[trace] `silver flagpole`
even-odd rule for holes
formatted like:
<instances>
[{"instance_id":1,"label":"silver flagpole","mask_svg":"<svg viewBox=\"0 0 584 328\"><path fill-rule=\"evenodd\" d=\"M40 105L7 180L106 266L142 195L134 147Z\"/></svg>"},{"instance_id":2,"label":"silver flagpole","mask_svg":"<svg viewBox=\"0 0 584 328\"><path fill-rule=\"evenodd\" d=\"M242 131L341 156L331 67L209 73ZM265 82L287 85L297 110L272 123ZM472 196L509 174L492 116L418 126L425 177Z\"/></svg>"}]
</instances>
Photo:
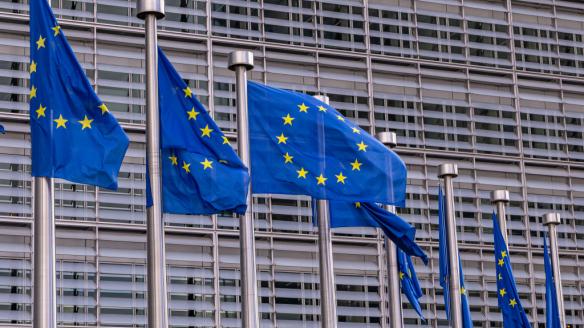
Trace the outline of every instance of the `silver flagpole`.
<instances>
[{"instance_id":1,"label":"silver flagpole","mask_svg":"<svg viewBox=\"0 0 584 328\"><path fill-rule=\"evenodd\" d=\"M330 227L329 204L328 200L317 200L318 233L319 257L320 290L321 310L321 328L336 328L337 324L336 300L335 287L335 280L333 264L333 260L332 241ZM329 105L329 97L322 95L316 95L315 98Z\"/></svg>"},{"instance_id":2,"label":"silver flagpole","mask_svg":"<svg viewBox=\"0 0 584 328\"><path fill-rule=\"evenodd\" d=\"M152 206L147 209L147 266L148 298L148 327L164 328L168 327L167 297L165 255L164 228L162 216L160 152L160 137L158 91L158 57L157 34L157 20L164 17L164 0L137 0L137 17L145 21L146 48L146 121L147 161L152 199Z\"/></svg>"},{"instance_id":3,"label":"silver flagpole","mask_svg":"<svg viewBox=\"0 0 584 328\"><path fill-rule=\"evenodd\" d=\"M557 299L560 318L560 323L561 327L566 327L566 320L565 316L563 292L562 288L558 246L557 235L557 225L561 223L560 213L548 213L543 216L543 224L548 226L549 234L551 254L551 259L554 278L555 286L557 293Z\"/></svg>"},{"instance_id":4,"label":"silver flagpole","mask_svg":"<svg viewBox=\"0 0 584 328\"><path fill-rule=\"evenodd\" d=\"M389 279L388 290L389 316L389 328L399 328L403 327L403 318L401 296L398 261L397 254L397 248L395 244L385 236L384 236L388 270L388 281ZM378 140L391 149L397 147L397 135L393 132L381 132L377 134ZM395 206L390 205L386 205L385 209L394 214L396 213Z\"/></svg>"},{"instance_id":5,"label":"silver flagpole","mask_svg":"<svg viewBox=\"0 0 584 328\"><path fill-rule=\"evenodd\" d=\"M496 206L497 210L497 214L499 225L505 242L508 246L508 238L506 220L506 211L505 206L509 203L510 199L509 192L506 190L495 190L490 193L491 198L491 202Z\"/></svg>"},{"instance_id":6,"label":"silver flagpole","mask_svg":"<svg viewBox=\"0 0 584 328\"><path fill-rule=\"evenodd\" d=\"M33 327L38 328L56 328L56 275L55 252L55 229L54 212L53 189L53 179L44 177L34 177L34 260L33 275L34 279L33 286Z\"/></svg>"},{"instance_id":7,"label":"silver flagpole","mask_svg":"<svg viewBox=\"0 0 584 328\"><path fill-rule=\"evenodd\" d=\"M242 326L245 328L254 328L259 327L258 300L258 295L256 277L256 270L255 243L253 213L252 191L250 186L247 198L247 209L245 214L240 216L240 237L241 297ZM235 72L236 82L236 95L238 138L238 149L239 155L244 165L251 169L249 133L248 105L247 86L247 71L253 69L254 65L253 53L249 51L234 51L229 54L228 63L228 68Z\"/></svg>"},{"instance_id":8,"label":"silver flagpole","mask_svg":"<svg viewBox=\"0 0 584 328\"><path fill-rule=\"evenodd\" d=\"M453 186L452 179L458 175L457 164L448 163L439 165L439 170L438 177L444 180L445 214L449 255L450 279L450 308L451 326L454 328L462 328L462 313L460 287L460 273L458 253L457 238L456 223L454 201Z\"/></svg>"}]
</instances>

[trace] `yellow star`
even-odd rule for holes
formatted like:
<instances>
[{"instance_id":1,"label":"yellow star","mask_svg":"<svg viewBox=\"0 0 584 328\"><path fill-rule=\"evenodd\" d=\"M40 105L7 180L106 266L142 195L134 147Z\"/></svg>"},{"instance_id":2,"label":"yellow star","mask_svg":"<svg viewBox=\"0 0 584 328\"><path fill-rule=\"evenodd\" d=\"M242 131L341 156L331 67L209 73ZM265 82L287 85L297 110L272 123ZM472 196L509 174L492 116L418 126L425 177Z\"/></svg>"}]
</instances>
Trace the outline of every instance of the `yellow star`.
<instances>
[{"instance_id":1,"label":"yellow star","mask_svg":"<svg viewBox=\"0 0 584 328\"><path fill-rule=\"evenodd\" d=\"M352 131L353 133L360 134L360 130L358 128L354 127L353 126Z\"/></svg>"},{"instance_id":2,"label":"yellow star","mask_svg":"<svg viewBox=\"0 0 584 328\"><path fill-rule=\"evenodd\" d=\"M63 115L61 113L58 119L54 119L54 123L55 121L57 124L57 130L60 127L66 128L66 122L68 122L69 121L65 119L61 116Z\"/></svg>"},{"instance_id":3,"label":"yellow star","mask_svg":"<svg viewBox=\"0 0 584 328\"><path fill-rule=\"evenodd\" d=\"M172 165L174 166L178 165L177 157L174 154L168 157L170 160Z\"/></svg>"},{"instance_id":4,"label":"yellow star","mask_svg":"<svg viewBox=\"0 0 584 328\"><path fill-rule=\"evenodd\" d=\"M367 145L362 141L361 142L357 144L359 152L360 151L366 152L366 148L369 146Z\"/></svg>"},{"instance_id":5,"label":"yellow star","mask_svg":"<svg viewBox=\"0 0 584 328\"><path fill-rule=\"evenodd\" d=\"M305 112L306 114L309 107L307 106L303 103L300 105L298 105L299 111L301 112Z\"/></svg>"},{"instance_id":6,"label":"yellow star","mask_svg":"<svg viewBox=\"0 0 584 328\"><path fill-rule=\"evenodd\" d=\"M503 279L501 273L499 273L498 276L498 280L502 280Z\"/></svg>"},{"instance_id":7,"label":"yellow star","mask_svg":"<svg viewBox=\"0 0 584 328\"><path fill-rule=\"evenodd\" d=\"M32 62L30 64L30 72L31 74L37 71L37 64L33 59Z\"/></svg>"},{"instance_id":8,"label":"yellow star","mask_svg":"<svg viewBox=\"0 0 584 328\"><path fill-rule=\"evenodd\" d=\"M182 167L185 171L186 173L190 173L190 165L191 165L190 163L186 163L184 160L183 163Z\"/></svg>"},{"instance_id":9,"label":"yellow star","mask_svg":"<svg viewBox=\"0 0 584 328\"><path fill-rule=\"evenodd\" d=\"M36 96L37 90L35 86L33 84L30 91L30 99L35 98Z\"/></svg>"},{"instance_id":10,"label":"yellow star","mask_svg":"<svg viewBox=\"0 0 584 328\"><path fill-rule=\"evenodd\" d=\"M337 119L341 121L345 121L345 118L341 115L337 115Z\"/></svg>"},{"instance_id":11,"label":"yellow star","mask_svg":"<svg viewBox=\"0 0 584 328\"><path fill-rule=\"evenodd\" d=\"M460 290L461 295L465 295L466 294L466 290L465 287L461 287Z\"/></svg>"},{"instance_id":12,"label":"yellow star","mask_svg":"<svg viewBox=\"0 0 584 328\"><path fill-rule=\"evenodd\" d=\"M283 121L284 121L283 123L284 125L288 125L292 126L293 121L292 123L292 121L296 118L291 117L290 114L288 114L284 117L282 117Z\"/></svg>"},{"instance_id":13,"label":"yellow star","mask_svg":"<svg viewBox=\"0 0 584 328\"><path fill-rule=\"evenodd\" d=\"M321 172L320 176L316 177L317 181L317 185L325 185L326 180L328 180L328 178L325 178Z\"/></svg>"},{"instance_id":14,"label":"yellow star","mask_svg":"<svg viewBox=\"0 0 584 328\"><path fill-rule=\"evenodd\" d=\"M515 299L511 299L509 305L514 308L517 304L517 301Z\"/></svg>"},{"instance_id":15,"label":"yellow star","mask_svg":"<svg viewBox=\"0 0 584 328\"><path fill-rule=\"evenodd\" d=\"M36 42L37 46L37 50L41 48L44 48L45 46L45 41L46 39L41 36L39 36L39 38Z\"/></svg>"},{"instance_id":16,"label":"yellow star","mask_svg":"<svg viewBox=\"0 0 584 328\"><path fill-rule=\"evenodd\" d=\"M361 168L362 163L360 163L356 158L355 161L351 163L350 163L352 167L352 170L356 170L360 171L360 166Z\"/></svg>"},{"instance_id":17,"label":"yellow star","mask_svg":"<svg viewBox=\"0 0 584 328\"><path fill-rule=\"evenodd\" d=\"M197 117L200 113L196 111L194 107L189 111L187 112L189 121L191 119L192 119L196 121Z\"/></svg>"},{"instance_id":18,"label":"yellow star","mask_svg":"<svg viewBox=\"0 0 584 328\"><path fill-rule=\"evenodd\" d=\"M184 89L183 90L185 97L189 97L192 98L192 92L191 90L188 86Z\"/></svg>"},{"instance_id":19,"label":"yellow star","mask_svg":"<svg viewBox=\"0 0 584 328\"><path fill-rule=\"evenodd\" d=\"M199 163L202 164L205 171L208 168L212 168L212 165L213 161L209 161L206 157L205 160L202 162Z\"/></svg>"},{"instance_id":20,"label":"yellow star","mask_svg":"<svg viewBox=\"0 0 584 328\"><path fill-rule=\"evenodd\" d=\"M348 178L341 173L343 172L341 172L337 175L334 176L337 178L337 183L340 183L345 184L345 179Z\"/></svg>"},{"instance_id":21,"label":"yellow star","mask_svg":"<svg viewBox=\"0 0 584 328\"><path fill-rule=\"evenodd\" d=\"M292 163L293 156L289 155L289 154L287 151L283 156L285 160L285 164L288 163Z\"/></svg>"},{"instance_id":22,"label":"yellow star","mask_svg":"<svg viewBox=\"0 0 584 328\"><path fill-rule=\"evenodd\" d=\"M307 170L304 170L304 168L300 168L302 169L296 171L298 174L298 178L302 178L306 179L306 176L308 172Z\"/></svg>"},{"instance_id":23,"label":"yellow star","mask_svg":"<svg viewBox=\"0 0 584 328\"><path fill-rule=\"evenodd\" d=\"M505 288L501 289L499 291L500 296L504 297L507 293L505 289Z\"/></svg>"},{"instance_id":24,"label":"yellow star","mask_svg":"<svg viewBox=\"0 0 584 328\"><path fill-rule=\"evenodd\" d=\"M499 266L503 266L504 264L504 259L502 258L498 260L498 264Z\"/></svg>"},{"instance_id":25,"label":"yellow star","mask_svg":"<svg viewBox=\"0 0 584 328\"><path fill-rule=\"evenodd\" d=\"M278 140L278 144L284 143L285 145L286 143L286 142L288 138L289 137L284 136L283 132L281 135L276 137Z\"/></svg>"},{"instance_id":26,"label":"yellow star","mask_svg":"<svg viewBox=\"0 0 584 328\"><path fill-rule=\"evenodd\" d=\"M361 203L360 202L356 202L354 203L355 207L356 208L360 208L361 207Z\"/></svg>"},{"instance_id":27,"label":"yellow star","mask_svg":"<svg viewBox=\"0 0 584 328\"><path fill-rule=\"evenodd\" d=\"M56 36L60 34L60 29L62 28L58 25L54 27L52 27L52 29L54 32L54 36Z\"/></svg>"},{"instance_id":28,"label":"yellow star","mask_svg":"<svg viewBox=\"0 0 584 328\"><path fill-rule=\"evenodd\" d=\"M229 140L226 136L222 136L223 142L223 144L229 144Z\"/></svg>"},{"instance_id":29,"label":"yellow star","mask_svg":"<svg viewBox=\"0 0 584 328\"><path fill-rule=\"evenodd\" d=\"M403 279L405 275L404 273L400 271L399 274L399 279L402 280L403 280Z\"/></svg>"},{"instance_id":30,"label":"yellow star","mask_svg":"<svg viewBox=\"0 0 584 328\"><path fill-rule=\"evenodd\" d=\"M46 117L45 113L46 107L43 107L42 104L40 104L38 109L35 111L37 114L37 119L41 117Z\"/></svg>"},{"instance_id":31,"label":"yellow star","mask_svg":"<svg viewBox=\"0 0 584 328\"><path fill-rule=\"evenodd\" d=\"M109 110L105 103L103 103L98 107L101 109L102 115L108 112L109 112Z\"/></svg>"},{"instance_id":32,"label":"yellow star","mask_svg":"<svg viewBox=\"0 0 584 328\"><path fill-rule=\"evenodd\" d=\"M202 135L201 135L202 137L206 136L210 138L210 135L213 130L208 127L208 125L206 125L205 128L200 128L201 132L202 130Z\"/></svg>"},{"instance_id":33,"label":"yellow star","mask_svg":"<svg viewBox=\"0 0 584 328\"><path fill-rule=\"evenodd\" d=\"M506 251L502 251L501 254L502 258L505 258L507 256L507 252Z\"/></svg>"},{"instance_id":34,"label":"yellow star","mask_svg":"<svg viewBox=\"0 0 584 328\"><path fill-rule=\"evenodd\" d=\"M91 119L88 119L87 115L86 114L83 120L79 120L78 122L82 124L82 129L83 131L86 127L87 128L91 129L91 123L95 120Z\"/></svg>"},{"instance_id":35,"label":"yellow star","mask_svg":"<svg viewBox=\"0 0 584 328\"><path fill-rule=\"evenodd\" d=\"M321 105L322 106L318 106L319 111L323 112L327 112L327 108Z\"/></svg>"}]
</instances>

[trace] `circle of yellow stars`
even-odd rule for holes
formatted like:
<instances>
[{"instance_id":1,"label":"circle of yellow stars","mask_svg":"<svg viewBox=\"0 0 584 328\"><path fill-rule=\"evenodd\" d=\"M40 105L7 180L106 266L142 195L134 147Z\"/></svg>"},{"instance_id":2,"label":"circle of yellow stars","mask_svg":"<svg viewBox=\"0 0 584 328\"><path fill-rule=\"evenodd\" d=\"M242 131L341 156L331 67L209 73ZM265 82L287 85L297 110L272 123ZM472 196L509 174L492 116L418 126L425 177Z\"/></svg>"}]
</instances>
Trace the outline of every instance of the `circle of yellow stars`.
<instances>
[{"instance_id":1,"label":"circle of yellow stars","mask_svg":"<svg viewBox=\"0 0 584 328\"><path fill-rule=\"evenodd\" d=\"M33 77L37 74L42 74L42 68L35 58L46 56L47 42L57 42L58 38L61 34L61 27L57 25L50 28L53 32L52 39L48 36L39 35L35 42L36 46L36 51L32 52L31 55L32 59L29 65L29 72L31 77L31 81L33 81ZM54 119L53 120L56 130L62 129L66 130L69 125L70 119L63 116L60 112L58 118ZM47 117L47 107L40 101L38 107L31 116L36 115L36 120L39 121ZM92 124L95 120L85 115L82 120L76 120L81 130L92 129ZM31 101L36 98L43 96L38 94L38 90L34 82L32 82L30 89L29 97ZM109 112L107 106L102 102L98 107L102 115L104 115Z\"/></svg>"},{"instance_id":2,"label":"circle of yellow stars","mask_svg":"<svg viewBox=\"0 0 584 328\"><path fill-rule=\"evenodd\" d=\"M290 127L294 127L295 115L300 115L307 114L311 111L311 107L303 102L297 105L297 112L292 111L281 117L283 128ZM318 175L314 175L316 186L326 186L328 178L321 171ZM278 145L286 145L290 137L285 134L285 132L282 132L274 137ZM301 167L296 171L297 175L297 179L307 179L310 172L303 167ZM348 177L342 171L334 175L337 184L345 184ZM282 156L285 165L290 164L294 164L294 156L288 152L285 152ZM347 163L351 166L351 171L361 171L362 161L361 163L357 158L352 162ZM355 144L356 150L359 152L367 152L368 145L362 140L360 142ZM315 108L319 112L326 113L329 109L321 104ZM349 126L354 134L361 135L361 130L354 126ZM339 114L336 114L337 121L345 122L346 118ZM360 203L355 203L356 206Z\"/></svg>"},{"instance_id":3,"label":"circle of yellow stars","mask_svg":"<svg viewBox=\"0 0 584 328\"><path fill-rule=\"evenodd\" d=\"M497 265L502 268L505 264L505 258L508 258L507 251L501 251L501 256L497 261ZM498 291L499 296L503 299L506 297L504 296L508 294L508 293L506 289L507 288L500 288ZM512 308L516 308L514 307L519 304L515 298L510 298L509 301L508 306ZM498 272L497 277L498 280L503 280L502 274Z\"/></svg>"}]
</instances>

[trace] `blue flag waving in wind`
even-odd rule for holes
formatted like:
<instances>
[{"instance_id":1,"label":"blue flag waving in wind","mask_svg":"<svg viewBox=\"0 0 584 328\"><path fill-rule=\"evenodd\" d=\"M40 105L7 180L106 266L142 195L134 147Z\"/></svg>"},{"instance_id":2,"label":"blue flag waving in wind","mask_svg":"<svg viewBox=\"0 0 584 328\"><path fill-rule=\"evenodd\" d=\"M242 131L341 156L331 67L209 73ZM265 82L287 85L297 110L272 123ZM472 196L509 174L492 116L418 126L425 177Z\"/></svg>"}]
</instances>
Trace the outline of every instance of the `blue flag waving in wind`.
<instances>
[{"instance_id":1,"label":"blue flag waving in wind","mask_svg":"<svg viewBox=\"0 0 584 328\"><path fill-rule=\"evenodd\" d=\"M450 250L448 246L445 217L444 198L441 187L439 188L438 203L439 229L439 258L440 284L443 289L446 315L448 320L450 320L450 270L449 258ZM460 258L458 256L459 264L459 275L461 300L463 324L463 328L472 328L473 326L468 299L468 294L465 287L463 270Z\"/></svg>"},{"instance_id":2,"label":"blue flag waving in wind","mask_svg":"<svg viewBox=\"0 0 584 328\"><path fill-rule=\"evenodd\" d=\"M423 315L419 300L423 295L423 293L419 283L411 257L407 255L401 249L397 249L398 266L400 282L402 293L406 295L411 305L423 321L426 321Z\"/></svg>"},{"instance_id":3,"label":"blue flag waving in wind","mask_svg":"<svg viewBox=\"0 0 584 328\"><path fill-rule=\"evenodd\" d=\"M547 244L547 235L544 231L544 263L546 278L546 326L548 328L559 328L561 327L559 310L556 287L555 286L555 280L552 272L552 268L549 254Z\"/></svg>"},{"instance_id":4,"label":"blue flag waving in wind","mask_svg":"<svg viewBox=\"0 0 584 328\"><path fill-rule=\"evenodd\" d=\"M244 213L246 208L246 196L248 191L249 179L248 171L230 145L228 141L206 110L179 75L163 52L159 48L159 94L162 168L162 190L163 210L168 213L185 214L213 214L225 211Z\"/></svg>"},{"instance_id":5,"label":"blue flag waving in wind","mask_svg":"<svg viewBox=\"0 0 584 328\"><path fill-rule=\"evenodd\" d=\"M331 201L329 204L331 228L365 226L381 228L386 236L408 255L420 257L427 265L428 260L427 256L415 241L415 237L416 229L400 217L374 204L358 202L348 203L350 202Z\"/></svg>"},{"instance_id":6,"label":"blue flag waving in wind","mask_svg":"<svg viewBox=\"0 0 584 328\"><path fill-rule=\"evenodd\" d=\"M30 119L32 146L32 175L38 177L50 177L66 179L72 182L94 185L110 189L117 189L117 176L129 142L128 138L106 106L96 95L69 45L46 0L30 0L30 72L31 76L30 97Z\"/></svg>"},{"instance_id":7,"label":"blue flag waving in wind","mask_svg":"<svg viewBox=\"0 0 584 328\"><path fill-rule=\"evenodd\" d=\"M308 195L318 199L371 202L403 206L405 199L406 177L407 173L405 165L399 157L370 135L352 123L332 107L308 95L275 88L253 82L248 82L250 124L252 188L255 193L267 193Z\"/></svg>"},{"instance_id":8,"label":"blue flag waving in wind","mask_svg":"<svg viewBox=\"0 0 584 328\"><path fill-rule=\"evenodd\" d=\"M503 323L505 328L530 328L531 326L520 301L512 271L512 269L507 247L498 222L497 215L493 212L492 216L495 252L495 259L497 279L497 286L498 304L503 316Z\"/></svg>"}]
</instances>

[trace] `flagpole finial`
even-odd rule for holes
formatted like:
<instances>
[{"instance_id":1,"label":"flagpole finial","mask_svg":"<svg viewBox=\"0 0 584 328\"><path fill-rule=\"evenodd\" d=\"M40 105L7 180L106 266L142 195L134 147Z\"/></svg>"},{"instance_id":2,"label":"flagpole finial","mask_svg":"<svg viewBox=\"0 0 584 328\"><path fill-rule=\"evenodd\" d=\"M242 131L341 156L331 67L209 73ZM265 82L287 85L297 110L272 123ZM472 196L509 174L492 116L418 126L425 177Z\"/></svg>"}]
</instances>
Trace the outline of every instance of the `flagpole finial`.
<instances>
[{"instance_id":1,"label":"flagpole finial","mask_svg":"<svg viewBox=\"0 0 584 328\"><path fill-rule=\"evenodd\" d=\"M137 0L137 17L140 19L145 19L148 14L154 14L157 19L161 19L165 17L165 12L164 7L165 5L164 0Z\"/></svg>"},{"instance_id":2,"label":"flagpole finial","mask_svg":"<svg viewBox=\"0 0 584 328\"><path fill-rule=\"evenodd\" d=\"M543 215L543 224L546 225L557 225L561 223L560 213L553 212L551 213L547 213Z\"/></svg>"},{"instance_id":3,"label":"flagpole finial","mask_svg":"<svg viewBox=\"0 0 584 328\"><path fill-rule=\"evenodd\" d=\"M456 164L450 163L447 163L439 165L438 172L438 177L441 178L448 176L450 176L454 177L458 176L458 168Z\"/></svg>"},{"instance_id":4,"label":"flagpole finial","mask_svg":"<svg viewBox=\"0 0 584 328\"><path fill-rule=\"evenodd\" d=\"M395 148L397 145L397 136L395 132L384 131L376 134L377 139L386 146L391 149L391 148Z\"/></svg>"},{"instance_id":5,"label":"flagpole finial","mask_svg":"<svg viewBox=\"0 0 584 328\"><path fill-rule=\"evenodd\" d=\"M228 61L228 68L233 71L234 71L237 66L244 66L248 70L253 69L254 65L254 59L253 52L249 51L237 50L239 51L234 51L229 54Z\"/></svg>"},{"instance_id":6,"label":"flagpole finial","mask_svg":"<svg viewBox=\"0 0 584 328\"><path fill-rule=\"evenodd\" d=\"M500 202L507 203L510 201L510 197L509 192L508 190L495 190L490 192L491 203L496 203Z\"/></svg>"}]
</instances>

